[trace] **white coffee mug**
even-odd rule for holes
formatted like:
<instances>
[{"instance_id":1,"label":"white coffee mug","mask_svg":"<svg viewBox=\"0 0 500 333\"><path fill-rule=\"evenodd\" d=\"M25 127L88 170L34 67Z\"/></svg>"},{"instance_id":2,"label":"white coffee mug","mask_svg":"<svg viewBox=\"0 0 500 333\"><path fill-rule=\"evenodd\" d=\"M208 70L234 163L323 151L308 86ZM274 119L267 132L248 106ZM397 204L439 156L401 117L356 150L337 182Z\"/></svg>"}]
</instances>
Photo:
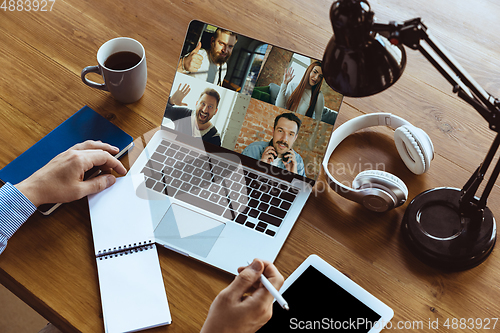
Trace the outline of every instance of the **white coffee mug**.
<instances>
[{"instance_id":1,"label":"white coffee mug","mask_svg":"<svg viewBox=\"0 0 500 333\"><path fill-rule=\"evenodd\" d=\"M147 70L145 50L141 43L133 39L125 37L120 37L109 40L98 49L97 56L98 66L89 66L84 68L81 73L82 81L89 86L95 88L102 90L109 91L116 100L126 104L135 102L141 98L145 90L147 79ZM136 54L140 59L136 64L132 63L130 68L111 69L107 61L111 56L120 52L131 52ZM95 73L99 74L103 77L104 83L100 84L89 80L85 77L89 73Z\"/></svg>"}]
</instances>

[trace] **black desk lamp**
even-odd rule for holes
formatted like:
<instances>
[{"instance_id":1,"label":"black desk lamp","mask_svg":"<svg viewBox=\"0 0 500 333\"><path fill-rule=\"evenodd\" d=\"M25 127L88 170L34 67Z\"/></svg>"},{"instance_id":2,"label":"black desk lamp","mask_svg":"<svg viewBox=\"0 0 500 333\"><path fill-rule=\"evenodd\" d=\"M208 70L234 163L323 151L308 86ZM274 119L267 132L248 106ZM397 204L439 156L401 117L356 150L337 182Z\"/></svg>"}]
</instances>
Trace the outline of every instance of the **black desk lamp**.
<instances>
[{"instance_id":1,"label":"black desk lamp","mask_svg":"<svg viewBox=\"0 0 500 333\"><path fill-rule=\"evenodd\" d=\"M471 268L483 262L492 251L496 241L496 224L492 212L486 205L487 198L500 172L500 160L496 165L480 198L474 196L500 144L500 101L489 94L473 80L470 76L430 34L419 18L400 23L391 22L387 24L373 23L374 14L366 0L339 0L332 4L330 15L334 34L325 51L323 62L323 72L326 82L335 90L349 97L360 97L375 94L387 88L396 82L402 74L406 63L406 57L403 45L421 52L432 65L452 84L454 93L471 105L488 121L490 129L498 133L485 159L461 190L447 187L428 190L416 196L407 207L403 219L401 229L403 238L412 253L423 262L436 268L448 270L463 270Z\"/></svg>"}]
</instances>

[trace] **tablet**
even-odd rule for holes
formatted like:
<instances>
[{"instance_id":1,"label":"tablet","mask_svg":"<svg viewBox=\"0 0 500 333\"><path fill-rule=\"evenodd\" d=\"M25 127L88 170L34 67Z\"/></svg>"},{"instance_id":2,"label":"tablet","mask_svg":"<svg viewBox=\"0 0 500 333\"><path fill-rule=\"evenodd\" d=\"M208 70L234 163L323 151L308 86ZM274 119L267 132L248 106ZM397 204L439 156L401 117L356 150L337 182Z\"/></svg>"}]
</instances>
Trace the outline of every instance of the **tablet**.
<instances>
[{"instance_id":1,"label":"tablet","mask_svg":"<svg viewBox=\"0 0 500 333\"><path fill-rule=\"evenodd\" d=\"M326 262L316 255L310 255L286 280L280 291L290 307L289 311L283 310L275 300L273 307L273 315L270 321L257 332L284 332L301 330L310 331L333 331L338 330L352 332L365 332L373 333L380 332L391 319L394 314L393 310Z\"/></svg>"}]
</instances>

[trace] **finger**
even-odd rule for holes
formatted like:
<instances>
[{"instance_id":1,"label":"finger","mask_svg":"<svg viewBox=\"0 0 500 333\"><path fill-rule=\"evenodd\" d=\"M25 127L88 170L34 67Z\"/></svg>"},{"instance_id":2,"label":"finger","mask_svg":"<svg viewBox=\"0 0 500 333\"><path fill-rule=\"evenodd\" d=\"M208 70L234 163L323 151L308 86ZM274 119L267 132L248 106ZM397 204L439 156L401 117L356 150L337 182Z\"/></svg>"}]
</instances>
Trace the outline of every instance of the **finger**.
<instances>
[{"instance_id":1,"label":"finger","mask_svg":"<svg viewBox=\"0 0 500 333\"><path fill-rule=\"evenodd\" d=\"M191 89L188 85L187 88L183 91L184 97L188 95L190 93Z\"/></svg>"},{"instance_id":2,"label":"finger","mask_svg":"<svg viewBox=\"0 0 500 333\"><path fill-rule=\"evenodd\" d=\"M184 92L189 86L186 84L182 85L184 84L180 83L178 88L176 92L178 96L180 93L181 95L185 93Z\"/></svg>"},{"instance_id":3,"label":"finger","mask_svg":"<svg viewBox=\"0 0 500 333\"><path fill-rule=\"evenodd\" d=\"M284 279L282 275L278 270L275 265L268 261L264 260L263 261L264 265L264 269L263 273L266 277L273 285L278 291L284 283Z\"/></svg>"},{"instance_id":4,"label":"finger","mask_svg":"<svg viewBox=\"0 0 500 333\"><path fill-rule=\"evenodd\" d=\"M282 286L284 282L284 278L274 265L268 261L263 261L264 265L264 270L262 274L268 279L275 288L279 291ZM274 300L274 298L263 285L256 289L252 296L252 297L266 301L270 303Z\"/></svg>"},{"instance_id":5,"label":"finger","mask_svg":"<svg viewBox=\"0 0 500 333\"><path fill-rule=\"evenodd\" d=\"M240 299L255 283L259 281L261 275L264 269L264 265L262 261L255 259L252 264L244 268L236 277L233 281L226 289L230 295L236 299Z\"/></svg>"},{"instance_id":6,"label":"finger","mask_svg":"<svg viewBox=\"0 0 500 333\"><path fill-rule=\"evenodd\" d=\"M191 53L192 54L196 54L200 51L201 47L201 42L199 41L196 47Z\"/></svg>"},{"instance_id":7,"label":"finger","mask_svg":"<svg viewBox=\"0 0 500 333\"><path fill-rule=\"evenodd\" d=\"M189 85L188 84L184 84L186 85L182 88L181 93L184 93L182 94L187 95L190 91L191 89Z\"/></svg>"},{"instance_id":8,"label":"finger","mask_svg":"<svg viewBox=\"0 0 500 333\"><path fill-rule=\"evenodd\" d=\"M81 183L81 193L82 197L92 194L100 192L114 184L116 182L116 178L112 175L108 174L102 174L90 180L85 181Z\"/></svg>"},{"instance_id":9,"label":"finger","mask_svg":"<svg viewBox=\"0 0 500 333\"><path fill-rule=\"evenodd\" d=\"M237 269L238 273L239 273L251 265L246 265L248 266L242 266Z\"/></svg>"},{"instance_id":10,"label":"finger","mask_svg":"<svg viewBox=\"0 0 500 333\"><path fill-rule=\"evenodd\" d=\"M269 159L273 159L275 158L275 154L274 156L273 152L269 151L265 153L264 156L265 157Z\"/></svg>"},{"instance_id":11,"label":"finger","mask_svg":"<svg viewBox=\"0 0 500 333\"><path fill-rule=\"evenodd\" d=\"M260 279L259 279L248 289L246 293L248 294L252 294L259 286L261 282L260 283ZM250 267L251 263L249 265L240 267L238 269L238 273L242 273L240 272L247 268ZM244 296L245 298L245 295Z\"/></svg>"},{"instance_id":12,"label":"finger","mask_svg":"<svg viewBox=\"0 0 500 333\"><path fill-rule=\"evenodd\" d=\"M266 148L268 152L275 152L276 151L274 147L273 146L269 146Z\"/></svg>"},{"instance_id":13,"label":"finger","mask_svg":"<svg viewBox=\"0 0 500 333\"><path fill-rule=\"evenodd\" d=\"M268 307L272 307L273 299L274 301L274 296L265 288L263 284L260 284L255 290L247 299L248 302L256 302L260 304ZM278 291L282 285L284 280L281 275L273 265L273 266L276 271L271 271L263 275L269 274L271 276L267 278Z\"/></svg>"},{"instance_id":14,"label":"finger","mask_svg":"<svg viewBox=\"0 0 500 333\"><path fill-rule=\"evenodd\" d=\"M191 63L191 67L197 70L201 67L203 61L203 57L202 56L197 54L196 56L195 54Z\"/></svg>"},{"instance_id":15,"label":"finger","mask_svg":"<svg viewBox=\"0 0 500 333\"><path fill-rule=\"evenodd\" d=\"M112 156L107 152L99 150L84 150L84 163L83 168L87 171L96 166L105 169L110 169L116 172L121 175L124 175L128 172L121 162Z\"/></svg>"},{"instance_id":16,"label":"finger","mask_svg":"<svg viewBox=\"0 0 500 333\"><path fill-rule=\"evenodd\" d=\"M106 143L99 141L88 140L84 142L77 144L70 148L71 149L79 150L98 149L106 151L110 153L111 154L116 154L119 152L119 148Z\"/></svg>"},{"instance_id":17,"label":"finger","mask_svg":"<svg viewBox=\"0 0 500 333\"><path fill-rule=\"evenodd\" d=\"M196 55L193 55L192 62L201 64L203 60L203 56L198 54L194 54Z\"/></svg>"}]
</instances>

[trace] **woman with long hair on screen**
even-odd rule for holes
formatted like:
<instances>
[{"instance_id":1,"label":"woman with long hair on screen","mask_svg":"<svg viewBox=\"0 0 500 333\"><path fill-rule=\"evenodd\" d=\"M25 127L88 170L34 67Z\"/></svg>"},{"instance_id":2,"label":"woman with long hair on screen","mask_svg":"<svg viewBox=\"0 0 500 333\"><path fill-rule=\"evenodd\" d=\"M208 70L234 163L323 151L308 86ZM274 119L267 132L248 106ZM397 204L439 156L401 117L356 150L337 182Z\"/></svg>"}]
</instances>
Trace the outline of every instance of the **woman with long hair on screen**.
<instances>
[{"instance_id":1,"label":"woman with long hair on screen","mask_svg":"<svg viewBox=\"0 0 500 333\"><path fill-rule=\"evenodd\" d=\"M290 66L285 72L282 84L276 100L276 106L288 109L289 110L312 118L316 120L321 120L321 118L324 106L324 98L321 89L323 78L321 62L315 61L308 66L304 75L299 83L290 83L294 77L293 70Z\"/></svg>"}]
</instances>

